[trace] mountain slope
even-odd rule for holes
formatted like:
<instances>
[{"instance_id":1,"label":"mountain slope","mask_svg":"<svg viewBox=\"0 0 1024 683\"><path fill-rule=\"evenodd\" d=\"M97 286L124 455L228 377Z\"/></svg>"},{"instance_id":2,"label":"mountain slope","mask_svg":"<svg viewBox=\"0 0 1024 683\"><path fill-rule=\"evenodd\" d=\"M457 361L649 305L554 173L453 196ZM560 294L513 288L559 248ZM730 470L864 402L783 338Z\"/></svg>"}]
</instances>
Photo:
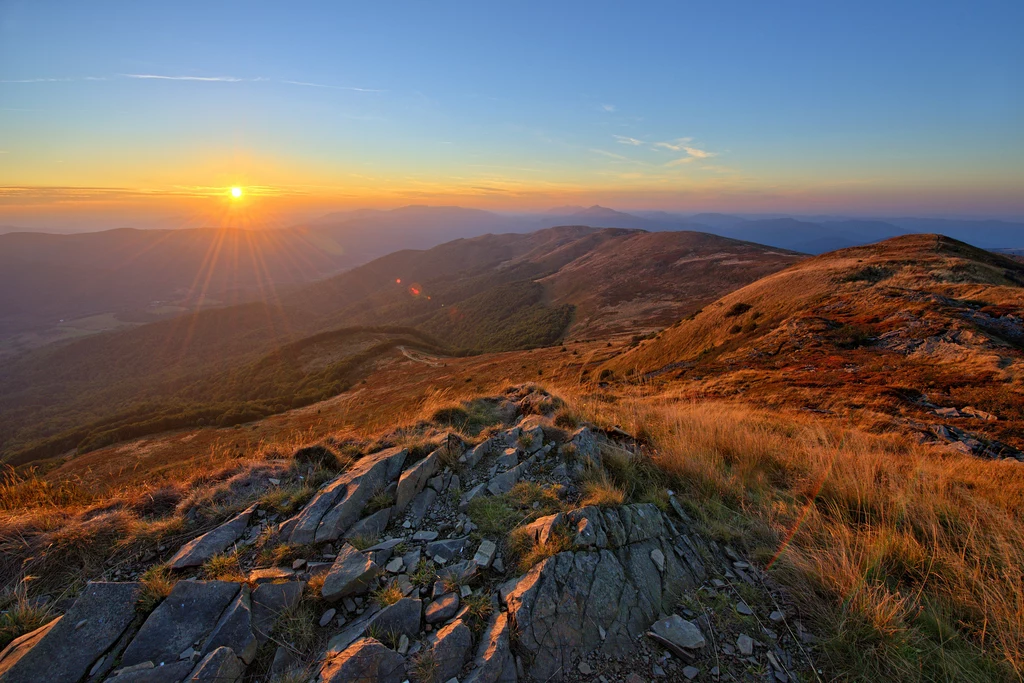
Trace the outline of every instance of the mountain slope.
<instances>
[{"instance_id":1,"label":"mountain slope","mask_svg":"<svg viewBox=\"0 0 1024 683\"><path fill-rule=\"evenodd\" d=\"M503 351L551 345L572 336L649 331L690 312L735 287L794 262L798 255L699 233L661 233L569 226L523 234L503 234L456 240L425 251L403 250L301 289L270 304L261 303L211 310L40 349L0 365L0 440L3 456L33 457L109 440L119 435L195 423L237 421L317 400L354 381L379 358L398 354L394 335L429 334L429 347L449 353ZM357 366L351 362L358 353L346 339L341 350L332 350L329 342L317 345L320 355L331 359L324 373L287 364L270 373L260 359L275 356L277 349L328 331L338 336L351 329L389 329L392 337L379 340L378 355Z\"/></svg>"},{"instance_id":2,"label":"mountain slope","mask_svg":"<svg viewBox=\"0 0 1024 683\"><path fill-rule=\"evenodd\" d=\"M702 387L703 391L725 395L740 393L767 401L842 413L863 409L897 417L905 423L926 429L937 420L935 410L942 407L978 409L998 417L996 421L965 419L952 425L1024 449L1024 340L1024 266L1007 258L938 235L914 235L892 239L875 245L845 249L806 260L731 293L696 314L610 362L607 368L619 376L640 376Z\"/></svg>"}]
</instances>

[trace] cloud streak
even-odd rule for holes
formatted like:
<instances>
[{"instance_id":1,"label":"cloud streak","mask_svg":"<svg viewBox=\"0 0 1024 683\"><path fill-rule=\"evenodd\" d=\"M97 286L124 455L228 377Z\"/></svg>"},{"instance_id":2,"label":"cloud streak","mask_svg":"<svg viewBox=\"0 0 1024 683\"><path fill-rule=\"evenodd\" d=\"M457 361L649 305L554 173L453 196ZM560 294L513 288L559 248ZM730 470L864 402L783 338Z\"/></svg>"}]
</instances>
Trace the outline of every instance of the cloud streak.
<instances>
[{"instance_id":1,"label":"cloud streak","mask_svg":"<svg viewBox=\"0 0 1024 683\"><path fill-rule=\"evenodd\" d=\"M153 80L184 81L213 82L228 82L232 83L243 82L253 82L265 80L261 78L249 79L226 76L205 77L197 76L175 76L151 74L119 74L124 77L132 79Z\"/></svg>"},{"instance_id":2,"label":"cloud streak","mask_svg":"<svg viewBox=\"0 0 1024 683\"><path fill-rule=\"evenodd\" d=\"M646 143L642 141L632 137L617 135L612 136L621 144L625 144L635 146L640 146Z\"/></svg>"}]
</instances>

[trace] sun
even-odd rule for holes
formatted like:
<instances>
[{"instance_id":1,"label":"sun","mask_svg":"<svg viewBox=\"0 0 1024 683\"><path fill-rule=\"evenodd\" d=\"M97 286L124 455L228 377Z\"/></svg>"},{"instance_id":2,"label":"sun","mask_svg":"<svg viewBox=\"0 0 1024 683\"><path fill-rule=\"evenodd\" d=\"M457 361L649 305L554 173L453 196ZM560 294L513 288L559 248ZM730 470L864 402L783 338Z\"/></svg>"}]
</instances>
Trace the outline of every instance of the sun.
<instances>
[{"instance_id":1,"label":"sun","mask_svg":"<svg viewBox=\"0 0 1024 683\"><path fill-rule=\"evenodd\" d=\"M236 199L243 197L243 188L236 186L235 187L231 187L230 192L231 196Z\"/></svg>"}]
</instances>

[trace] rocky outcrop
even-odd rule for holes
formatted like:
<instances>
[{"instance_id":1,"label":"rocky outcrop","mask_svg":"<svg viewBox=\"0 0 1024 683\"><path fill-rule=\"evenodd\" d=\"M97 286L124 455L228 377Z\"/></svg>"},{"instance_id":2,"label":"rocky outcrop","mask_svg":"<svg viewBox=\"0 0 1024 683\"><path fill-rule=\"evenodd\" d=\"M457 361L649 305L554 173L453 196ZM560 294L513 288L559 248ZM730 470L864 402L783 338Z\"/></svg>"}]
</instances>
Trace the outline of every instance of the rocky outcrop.
<instances>
[{"instance_id":1,"label":"rocky outcrop","mask_svg":"<svg viewBox=\"0 0 1024 683\"><path fill-rule=\"evenodd\" d=\"M401 683L406 679L405 658L372 638L364 638L357 641L340 653L329 658L321 668L320 679L323 683L349 683L360 681L378 683Z\"/></svg>"},{"instance_id":2,"label":"rocky outcrop","mask_svg":"<svg viewBox=\"0 0 1024 683\"><path fill-rule=\"evenodd\" d=\"M141 587L136 583L89 583L71 609L63 616L10 644L0 655L0 681L11 683L43 681L76 681L84 677L98 661L121 637L136 618L135 604Z\"/></svg>"},{"instance_id":3,"label":"rocky outcrop","mask_svg":"<svg viewBox=\"0 0 1024 683\"><path fill-rule=\"evenodd\" d=\"M516 683L517 679L516 665L510 647L510 638L508 618L505 613L496 613L482 635L477 654L472 666L472 671L463 683Z\"/></svg>"},{"instance_id":4,"label":"rocky outcrop","mask_svg":"<svg viewBox=\"0 0 1024 683\"><path fill-rule=\"evenodd\" d=\"M333 602L350 595L366 592L370 588L370 583L380 572L380 568L370 559L350 545L346 544L342 548L325 579L322 590L322 595L325 600Z\"/></svg>"},{"instance_id":5,"label":"rocky outcrop","mask_svg":"<svg viewBox=\"0 0 1024 683\"><path fill-rule=\"evenodd\" d=\"M223 552L232 544L240 539L248 526L250 518L258 506L254 504L226 523L182 546L169 562L170 568L176 570L200 566L215 555Z\"/></svg>"},{"instance_id":6,"label":"rocky outcrop","mask_svg":"<svg viewBox=\"0 0 1024 683\"><path fill-rule=\"evenodd\" d=\"M580 655L595 651L614 656L623 656L631 649L636 635L643 632L663 613L670 612L684 590L698 585L699 578L672 541L678 536L656 506L648 505L626 505L617 509L584 508L566 514L565 519L574 533L573 550L560 553L542 562L502 590L510 618L516 626L519 644L532 655L529 674L537 680L560 680Z\"/></svg>"},{"instance_id":7,"label":"rocky outcrop","mask_svg":"<svg viewBox=\"0 0 1024 683\"><path fill-rule=\"evenodd\" d=\"M222 614L240 592L239 583L216 581L179 581L170 594L146 620L135 637L125 650L120 660L123 667L149 662L156 664L178 661L180 655L191 649L216 627Z\"/></svg>"},{"instance_id":8,"label":"rocky outcrop","mask_svg":"<svg viewBox=\"0 0 1024 683\"><path fill-rule=\"evenodd\" d=\"M347 471L323 487L299 514L281 525L280 534L292 543L301 544L336 540L360 517L366 504L371 497L400 475L408 451L397 447L366 455Z\"/></svg>"}]
</instances>

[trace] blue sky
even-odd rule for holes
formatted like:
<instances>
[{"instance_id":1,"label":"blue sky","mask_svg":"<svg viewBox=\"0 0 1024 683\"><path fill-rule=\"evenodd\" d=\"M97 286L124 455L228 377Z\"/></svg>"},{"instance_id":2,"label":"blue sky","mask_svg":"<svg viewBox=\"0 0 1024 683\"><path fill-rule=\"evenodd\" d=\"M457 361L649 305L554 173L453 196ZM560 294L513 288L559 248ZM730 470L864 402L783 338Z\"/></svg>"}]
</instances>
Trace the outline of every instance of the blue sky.
<instances>
[{"instance_id":1,"label":"blue sky","mask_svg":"<svg viewBox=\"0 0 1024 683\"><path fill-rule=\"evenodd\" d=\"M506 209L598 202L624 208L944 213L1024 215L1024 2L691 3L261 3L15 2L0 3L0 187L0 212L44 211L55 202L152 204L200 200L236 183L252 188L251 194L294 207L391 206L407 203L451 203Z\"/></svg>"}]
</instances>

